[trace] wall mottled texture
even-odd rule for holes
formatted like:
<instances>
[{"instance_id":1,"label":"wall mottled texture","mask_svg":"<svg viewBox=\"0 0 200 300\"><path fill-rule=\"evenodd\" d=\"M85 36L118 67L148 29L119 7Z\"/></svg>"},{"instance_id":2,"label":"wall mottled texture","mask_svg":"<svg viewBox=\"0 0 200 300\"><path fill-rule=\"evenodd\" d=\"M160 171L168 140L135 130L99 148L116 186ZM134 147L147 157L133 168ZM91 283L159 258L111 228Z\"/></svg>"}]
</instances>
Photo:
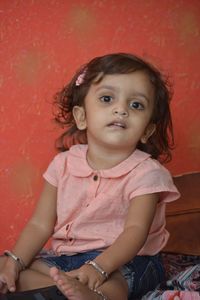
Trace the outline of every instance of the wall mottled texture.
<instances>
[{"instance_id":1,"label":"wall mottled texture","mask_svg":"<svg viewBox=\"0 0 200 300\"><path fill-rule=\"evenodd\" d=\"M0 243L0 251L6 248L11 248L19 233L31 214L40 192L42 184L42 179L41 175L55 153L54 142L60 131L52 121L52 108L51 103L53 95L68 80L79 65L96 56L111 52L132 52L142 56L160 67L171 76L174 86L174 96L172 106L176 144L172 162L167 165L174 175L183 173L200 171L200 25L200 0L194 0L140 0L79 0L70 1L66 0L0 0L0 199L0 226L1 230Z\"/></svg>"}]
</instances>

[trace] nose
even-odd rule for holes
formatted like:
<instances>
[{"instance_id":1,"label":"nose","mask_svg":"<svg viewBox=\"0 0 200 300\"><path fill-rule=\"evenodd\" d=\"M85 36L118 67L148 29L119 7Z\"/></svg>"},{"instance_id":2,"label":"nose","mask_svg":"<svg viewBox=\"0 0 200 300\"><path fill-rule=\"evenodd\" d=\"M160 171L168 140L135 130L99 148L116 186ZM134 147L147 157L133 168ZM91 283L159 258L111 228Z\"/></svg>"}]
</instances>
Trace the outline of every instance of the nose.
<instances>
[{"instance_id":1,"label":"nose","mask_svg":"<svg viewBox=\"0 0 200 300\"><path fill-rule=\"evenodd\" d=\"M114 108L113 111L113 113L115 116L126 117L128 116L128 112L123 108Z\"/></svg>"}]
</instances>

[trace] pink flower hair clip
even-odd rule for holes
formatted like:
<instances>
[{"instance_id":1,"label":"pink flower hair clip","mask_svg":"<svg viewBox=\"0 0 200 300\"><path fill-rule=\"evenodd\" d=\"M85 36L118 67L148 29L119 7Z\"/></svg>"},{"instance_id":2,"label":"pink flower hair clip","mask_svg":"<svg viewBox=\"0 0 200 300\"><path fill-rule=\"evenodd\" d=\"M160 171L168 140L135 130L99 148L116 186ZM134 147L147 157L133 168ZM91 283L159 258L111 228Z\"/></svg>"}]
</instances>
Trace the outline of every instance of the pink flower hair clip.
<instances>
[{"instance_id":1,"label":"pink flower hair clip","mask_svg":"<svg viewBox=\"0 0 200 300\"><path fill-rule=\"evenodd\" d=\"M86 70L85 70L80 74L79 75L76 80L75 84L76 86L80 86L84 81L85 73L86 75Z\"/></svg>"}]
</instances>

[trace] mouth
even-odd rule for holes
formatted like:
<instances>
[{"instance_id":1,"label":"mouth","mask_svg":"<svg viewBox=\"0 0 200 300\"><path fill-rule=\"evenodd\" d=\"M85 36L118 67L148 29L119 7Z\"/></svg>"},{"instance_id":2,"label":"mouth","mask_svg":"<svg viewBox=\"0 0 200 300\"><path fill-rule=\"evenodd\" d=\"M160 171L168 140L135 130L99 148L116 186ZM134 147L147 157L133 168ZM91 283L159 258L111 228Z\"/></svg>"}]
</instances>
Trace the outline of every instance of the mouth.
<instances>
[{"instance_id":1,"label":"mouth","mask_svg":"<svg viewBox=\"0 0 200 300\"><path fill-rule=\"evenodd\" d=\"M118 128L126 129L126 124L123 122L117 121L115 121L113 122L107 125L109 126L107 127Z\"/></svg>"}]
</instances>

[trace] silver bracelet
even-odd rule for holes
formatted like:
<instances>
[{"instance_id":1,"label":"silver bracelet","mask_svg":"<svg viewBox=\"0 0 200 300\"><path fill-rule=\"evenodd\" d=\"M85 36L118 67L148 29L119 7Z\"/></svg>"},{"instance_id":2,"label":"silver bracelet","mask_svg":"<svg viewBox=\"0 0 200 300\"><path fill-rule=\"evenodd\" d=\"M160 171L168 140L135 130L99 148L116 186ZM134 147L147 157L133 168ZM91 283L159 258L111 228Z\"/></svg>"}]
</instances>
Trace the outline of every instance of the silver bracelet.
<instances>
[{"instance_id":1,"label":"silver bracelet","mask_svg":"<svg viewBox=\"0 0 200 300\"><path fill-rule=\"evenodd\" d=\"M92 291L97 294L101 296L102 298L102 300L108 300L108 299L101 291L94 289Z\"/></svg>"},{"instance_id":2,"label":"silver bracelet","mask_svg":"<svg viewBox=\"0 0 200 300\"><path fill-rule=\"evenodd\" d=\"M105 271L94 261L88 260L90 261L86 261L85 264L93 266L93 268L97 271L107 280L109 276L107 272Z\"/></svg>"},{"instance_id":3,"label":"silver bracelet","mask_svg":"<svg viewBox=\"0 0 200 300\"><path fill-rule=\"evenodd\" d=\"M14 261L18 263L18 264L21 268L21 270L25 270L26 268L26 267L22 259L18 257L12 252L8 250L5 250L4 253L4 255L8 256L6 257L11 257Z\"/></svg>"}]
</instances>

